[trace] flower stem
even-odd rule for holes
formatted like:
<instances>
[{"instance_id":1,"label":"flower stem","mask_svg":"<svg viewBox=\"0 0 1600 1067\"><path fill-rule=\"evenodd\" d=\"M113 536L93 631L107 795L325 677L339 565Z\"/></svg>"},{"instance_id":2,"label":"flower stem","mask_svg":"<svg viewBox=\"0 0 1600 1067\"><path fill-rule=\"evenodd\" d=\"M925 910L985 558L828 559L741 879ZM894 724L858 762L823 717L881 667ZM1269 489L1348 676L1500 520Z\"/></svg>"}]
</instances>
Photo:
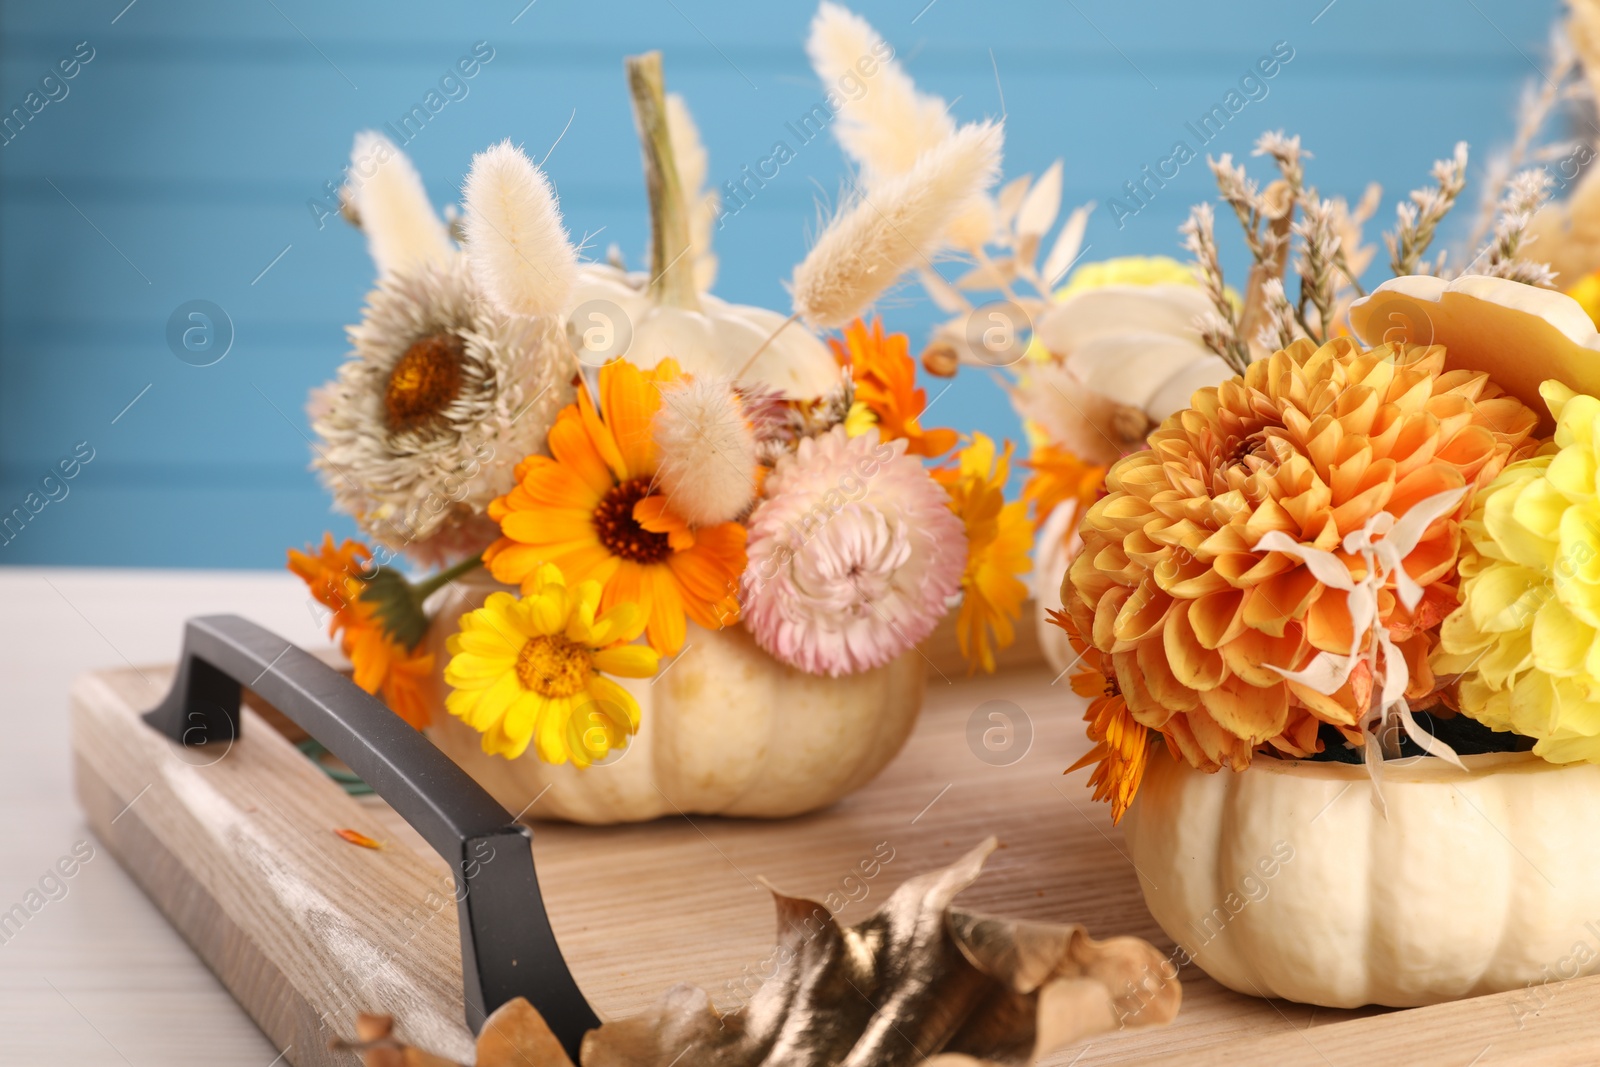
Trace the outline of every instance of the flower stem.
<instances>
[{"instance_id":1,"label":"flower stem","mask_svg":"<svg viewBox=\"0 0 1600 1067\"><path fill-rule=\"evenodd\" d=\"M434 592L460 577L482 566L483 560L481 554L468 558L413 585L413 594L419 606L429 598Z\"/></svg>"},{"instance_id":2,"label":"flower stem","mask_svg":"<svg viewBox=\"0 0 1600 1067\"><path fill-rule=\"evenodd\" d=\"M694 280L694 258L690 247L687 204L671 144L660 52L654 51L624 60L641 144L651 218L651 293L656 305L701 310Z\"/></svg>"}]
</instances>

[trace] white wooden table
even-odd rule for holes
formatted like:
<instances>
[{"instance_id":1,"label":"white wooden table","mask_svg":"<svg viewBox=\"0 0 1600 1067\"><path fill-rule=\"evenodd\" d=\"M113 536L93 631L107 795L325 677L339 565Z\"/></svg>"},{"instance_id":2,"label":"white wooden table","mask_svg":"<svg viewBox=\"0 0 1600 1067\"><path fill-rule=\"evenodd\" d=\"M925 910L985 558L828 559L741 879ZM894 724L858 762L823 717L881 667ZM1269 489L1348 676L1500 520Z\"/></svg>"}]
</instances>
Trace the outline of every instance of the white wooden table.
<instances>
[{"instance_id":1,"label":"white wooden table","mask_svg":"<svg viewBox=\"0 0 1600 1067\"><path fill-rule=\"evenodd\" d=\"M279 1054L136 886L88 833L72 791L67 722L68 685L75 676L92 668L166 662L177 658L182 620L195 614L241 613L310 649L328 644L308 609L304 585L287 573L197 572L0 568L0 738L0 1010L0 1064L149 1067L268 1067ZM69 878L47 883L51 901L39 884L82 841L95 848L95 855ZM27 900L31 889L44 904L16 932L3 915Z\"/></svg>"}]
</instances>

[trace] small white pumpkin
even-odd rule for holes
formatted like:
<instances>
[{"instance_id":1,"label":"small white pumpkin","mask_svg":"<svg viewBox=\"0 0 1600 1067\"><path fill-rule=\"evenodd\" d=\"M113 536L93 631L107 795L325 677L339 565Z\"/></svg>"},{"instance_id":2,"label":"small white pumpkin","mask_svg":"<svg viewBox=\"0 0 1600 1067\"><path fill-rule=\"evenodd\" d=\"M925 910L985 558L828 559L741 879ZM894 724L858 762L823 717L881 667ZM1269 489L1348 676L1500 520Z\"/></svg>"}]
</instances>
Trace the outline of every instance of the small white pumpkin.
<instances>
[{"instance_id":1,"label":"small white pumpkin","mask_svg":"<svg viewBox=\"0 0 1600 1067\"><path fill-rule=\"evenodd\" d=\"M504 588L479 570L440 591L429 606L435 618L422 647L437 657L428 703L436 710L428 737L512 812L589 824L634 823L676 813L779 818L824 808L871 780L899 751L913 727L923 699L925 664L915 649L872 671L835 678L805 674L765 654L741 625L710 632L691 623L683 652L652 679L615 679L639 700L642 726L624 750L589 768L543 763L531 752L513 760L483 752L480 733L444 712L446 642L462 614L481 605L491 592Z\"/></svg>"},{"instance_id":2,"label":"small white pumpkin","mask_svg":"<svg viewBox=\"0 0 1600 1067\"><path fill-rule=\"evenodd\" d=\"M628 59L627 68L641 140L652 223L651 268L649 274L631 274L606 264L582 267L568 299L568 332L582 362L595 367L618 355L646 370L671 356L686 373L762 382L797 400L815 398L840 382L840 366L828 347L804 327L773 310L728 303L698 289L691 236L691 204L676 162L659 52Z\"/></svg>"},{"instance_id":3,"label":"small white pumpkin","mask_svg":"<svg viewBox=\"0 0 1600 1067\"><path fill-rule=\"evenodd\" d=\"M1079 658L1064 630L1050 621L1048 609L1062 610L1061 578L1067 571L1071 558L1081 543L1072 524L1078 507L1074 500L1060 502L1051 512L1037 533L1034 554L1034 565L1031 577L1033 609L1040 648L1049 667L1058 674L1066 671ZM1068 529L1073 528L1069 539Z\"/></svg>"},{"instance_id":4,"label":"small white pumpkin","mask_svg":"<svg viewBox=\"0 0 1600 1067\"><path fill-rule=\"evenodd\" d=\"M1211 308L1202 290L1192 285L1166 283L1150 285L1109 284L1073 293L1052 306L1036 323L1036 335L1045 348L1062 360L1066 370L1086 388L1121 405L1142 409L1153 424L1189 406L1190 397L1197 388L1217 384L1232 375L1224 362L1202 343L1195 322Z\"/></svg>"},{"instance_id":5,"label":"small white pumpkin","mask_svg":"<svg viewBox=\"0 0 1600 1067\"><path fill-rule=\"evenodd\" d=\"M1538 985L1600 969L1600 765L1552 765L1526 752L1465 756L1465 773L1431 756L1385 764L1382 787L1388 818L1373 807L1367 771L1359 765L1258 758L1243 772L1202 773L1157 748L1123 826L1147 905L1165 932L1214 979L1239 992L1338 1008L1375 1004L1410 1007Z\"/></svg>"},{"instance_id":6,"label":"small white pumpkin","mask_svg":"<svg viewBox=\"0 0 1600 1067\"><path fill-rule=\"evenodd\" d=\"M567 311L568 337L586 365L597 366L617 355L647 370L670 355L686 373L761 382L792 398L813 399L840 382L841 368L828 346L798 322L786 324L786 316L771 309L728 303L707 292L693 293L694 307L665 304L649 287L649 275L600 264L580 266ZM741 370L756 351L761 352L742 375Z\"/></svg>"}]
</instances>

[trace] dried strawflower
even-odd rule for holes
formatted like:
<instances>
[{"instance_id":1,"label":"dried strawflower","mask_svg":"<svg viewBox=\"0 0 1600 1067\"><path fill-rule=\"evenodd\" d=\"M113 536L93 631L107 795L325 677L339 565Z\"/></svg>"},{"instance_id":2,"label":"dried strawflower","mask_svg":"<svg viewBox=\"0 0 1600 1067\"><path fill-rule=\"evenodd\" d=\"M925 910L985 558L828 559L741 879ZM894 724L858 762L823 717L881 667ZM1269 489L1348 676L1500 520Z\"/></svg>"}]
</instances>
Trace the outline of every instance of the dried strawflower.
<instances>
[{"instance_id":1,"label":"dried strawflower","mask_svg":"<svg viewBox=\"0 0 1600 1067\"><path fill-rule=\"evenodd\" d=\"M780 460L767 480L764 497L749 519L749 561L742 584L746 623L760 646L778 659L809 673L836 675L878 668L928 635L945 612L947 599L959 590L968 547L960 519L950 510L948 495L907 452L906 440L882 441L875 427L854 438L838 426L821 436L801 440L795 453Z\"/></svg>"},{"instance_id":2,"label":"dried strawflower","mask_svg":"<svg viewBox=\"0 0 1600 1067\"><path fill-rule=\"evenodd\" d=\"M554 193L544 173L519 149L506 140L476 155L464 183L466 248L475 276L486 294L504 313L527 316L553 316L562 312L576 276L576 256L563 225Z\"/></svg>"},{"instance_id":3,"label":"dried strawflower","mask_svg":"<svg viewBox=\"0 0 1600 1067\"><path fill-rule=\"evenodd\" d=\"M739 397L727 380L700 377L662 386L661 405L651 426L659 454L657 481L673 510L695 528L736 520L747 511L756 496L757 440Z\"/></svg>"},{"instance_id":4,"label":"dried strawflower","mask_svg":"<svg viewBox=\"0 0 1600 1067\"><path fill-rule=\"evenodd\" d=\"M837 328L853 320L907 271L929 260L951 220L970 198L988 188L998 175L1003 136L1000 125L986 122L962 127L937 146L923 153L910 171L857 196L830 221L803 262L796 267L792 285L795 313L816 328Z\"/></svg>"},{"instance_id":5,"label":"dried strawflower","mask_svg":"<svg viewBox=\"0 0 1600 1067\"><path fill-rule=\"evenodd\" d=\"M361 323L348 331L354 350L334 380L312 395L311 422L321 441L313 461L338 506L379 542L429 563L475 553L494 538L493 527L482 518L489 501L512 487L514 466L523 456L541 451L556 412L570 399L570 350L547 322L499 314L484 300L458 254L447 264L385 275L369 296Z\"/></svg>"}]
</instances>

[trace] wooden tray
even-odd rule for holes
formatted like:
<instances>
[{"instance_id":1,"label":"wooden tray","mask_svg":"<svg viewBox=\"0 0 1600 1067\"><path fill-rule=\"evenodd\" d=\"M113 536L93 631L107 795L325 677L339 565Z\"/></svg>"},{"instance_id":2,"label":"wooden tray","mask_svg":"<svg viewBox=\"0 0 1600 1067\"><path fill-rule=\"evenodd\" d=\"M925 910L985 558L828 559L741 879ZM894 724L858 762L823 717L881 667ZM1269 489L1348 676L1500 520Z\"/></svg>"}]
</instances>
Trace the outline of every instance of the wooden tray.
<instances>
[{"instance_id":1,"label":"wooden tray","mask_svg":"<svg viewBox=\"0 0 1600 1067\"><path fill-rule=\"evenodd\" d=\"M1165 950L1173 946L1146 911L1119 832L1083 788L1083 774L1061 775L1085 747L1080 702L1043 664L1027 635L996 676L967 679L943 644L933 643L927 706L906 748L877 781L828 811L780 823L678 817L635 826L589 828L535 821L534 851L547 908L567 960L590 1002L606 1017L632 1015L680 980L704 986L719 1006L734 1007L768 964L775 918L760 876L795 894L842 904L842 920L859 921L909 875L950 862L990 833L1003 841L982 879L960 898L967 908L1027 918L1084 923L1094 935L1139 934ZM470 1063L471 1038L463 1019L460 946L449 869L394 812L376 798L351 799L268 723L282 721L269 708L246 709L242 737L224 754L176 747L138 719L151 689L132 668L82 676L71 692L76 788L91 827L294 1065L355 1064L352 1054L327 1051L330 1036L352 1036L358 1011L395 1013L402 1037ZM1191 966L1183 971L1184 1003L1176 1022L1166 1028L1125 1030L1081 1044L1047 1061L1056 1065L1142 1064L1592 1064L1600 1061L1593 1019L1600 1002L1600 976L1412 1011L1333 1011L1233 994ZM1020 758L1001 767L977 757L968 736L990 726L993 710L1012 715ZM380 852L348 844L333 831L351 828L386 843ZM173 671L146 667L141 674L163 687ZM873 879L871 859L893 853Z\"/></svg>"}]
</instances>

